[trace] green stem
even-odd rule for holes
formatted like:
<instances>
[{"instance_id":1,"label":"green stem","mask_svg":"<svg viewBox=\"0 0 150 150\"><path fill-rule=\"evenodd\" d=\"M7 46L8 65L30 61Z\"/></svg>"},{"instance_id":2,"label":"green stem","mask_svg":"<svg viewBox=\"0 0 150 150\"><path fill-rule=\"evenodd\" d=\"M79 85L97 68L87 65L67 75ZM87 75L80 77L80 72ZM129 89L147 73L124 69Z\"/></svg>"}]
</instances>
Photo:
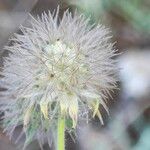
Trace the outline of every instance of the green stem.
<instances>
[{"instance_id":1,"label":"green stem","mask_svg":"<svg viewBox=\"0 0 150 150\"><path fill-rule=\"evenodd\" d=\"M58 120L57 135L57 150L65 150L65 119L63 118L59 118Z\"/></svg>"}]
</instances>

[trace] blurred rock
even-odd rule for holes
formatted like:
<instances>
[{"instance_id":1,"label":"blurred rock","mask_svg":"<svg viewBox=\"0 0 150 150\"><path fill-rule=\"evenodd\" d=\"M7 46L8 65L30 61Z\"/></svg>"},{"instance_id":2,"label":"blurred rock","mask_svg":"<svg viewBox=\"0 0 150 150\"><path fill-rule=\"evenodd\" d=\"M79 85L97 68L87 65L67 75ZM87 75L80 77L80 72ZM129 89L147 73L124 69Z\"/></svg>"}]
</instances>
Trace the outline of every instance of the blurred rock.
<instances>
[{"instance_id":1,"label":"blurred rock","mask_svg":"<svg viewBox=\"0 0 150 150\"><path fill-rule=\"evenodd\" d=\"M119 61L119 67L121 68L120 73L120 78L122 83L123 89L123 96L127 98L130 98L139 99L143 97L148 97L150 93L150 54L150 50L146 50L142 49L144 50L130 50L121 55Z\"/></svg>"}]
</instances>

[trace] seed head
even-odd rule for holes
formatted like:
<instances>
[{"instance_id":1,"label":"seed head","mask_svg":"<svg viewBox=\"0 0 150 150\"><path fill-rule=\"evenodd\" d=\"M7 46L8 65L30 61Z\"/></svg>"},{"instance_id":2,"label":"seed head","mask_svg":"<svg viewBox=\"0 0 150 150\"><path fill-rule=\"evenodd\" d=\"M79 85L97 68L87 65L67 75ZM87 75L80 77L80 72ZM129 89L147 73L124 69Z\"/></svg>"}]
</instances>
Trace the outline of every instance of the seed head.
<instances>
[{"instance_id":1,"label":"seed head","mask_svg":"<svg viewBox=\"0 0 150 150\"><path fill-rule=\"evenodd\" d=\"M12 45L5 48L10 51L9 57L5 59L2 75L3 87L8 90L2 92L3 95L1 103L1 108L4 112L4 119L3 119L5 131L11 136L16 127L23 124L23 131L26 136L26 140L25 144L27 144L34 139L38 139L41 145L46 137L49 142L50 133L55 129L58 118L62 117L66 117L66 129L75 128L79 118L85 118L89 119L90 116L98 116L103 124L102 116L99 110L99 106L102 105L108 113L108 109L105 100L110 91L115 88L116 81L115 74L117 70L113 57L116 55L113 49L113 44L109 43L110 36L109 34L109 30L100 25L90 25L88 20L81 13L81 15L75 12L74 17L67 9L64 14L61 20L58 17L59 8L57 11L52 13L48 12L48 14L44 13L36 19L31 16L31 28L23 27L19 29L23 32L20 34L15 34L13 39L11 39Z\"/></svg>"}]
</instances>

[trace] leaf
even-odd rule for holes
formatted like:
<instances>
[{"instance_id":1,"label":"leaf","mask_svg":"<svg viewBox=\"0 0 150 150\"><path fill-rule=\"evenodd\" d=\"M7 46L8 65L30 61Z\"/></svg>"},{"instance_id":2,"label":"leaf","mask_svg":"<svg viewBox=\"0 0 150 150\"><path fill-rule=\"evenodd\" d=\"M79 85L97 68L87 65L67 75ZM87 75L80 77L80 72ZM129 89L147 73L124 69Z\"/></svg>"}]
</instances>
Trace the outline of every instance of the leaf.
<instances>
[{"instance_id":1,"label":"leaf","mask_svg":"<svg viewBox=\"0 0 150 150\"><path fill-rule=\"evenodd\" d=\"M43 102L43 100L40 104L40 108L43 115L45 119L49 119L48 114L48 102Z\"/></svg>"}]
</instances>

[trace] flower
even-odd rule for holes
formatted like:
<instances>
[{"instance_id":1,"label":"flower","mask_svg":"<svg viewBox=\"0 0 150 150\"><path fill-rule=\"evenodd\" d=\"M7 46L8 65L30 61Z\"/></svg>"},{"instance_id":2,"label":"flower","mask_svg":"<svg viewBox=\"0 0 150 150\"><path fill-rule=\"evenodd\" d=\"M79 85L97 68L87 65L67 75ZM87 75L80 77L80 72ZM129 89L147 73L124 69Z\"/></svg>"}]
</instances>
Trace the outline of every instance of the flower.
<instances>
[{"instance_id":1,"label":"flower","mask_svg":"<svg viewBox=\"0 0 150 150\"><path fill-rule=\"evenodd\" d=\"M52 13L50 11L47 15L45 11L41 16L36 19L31 16L31 27L21 27L22 34L15 34L11 40L12 44L11 46L6 46L6 49L10 51L9 57L5 58L1 81L3 82L3 87L8 89L2 92L3 95L1 103L1 108L4 112L4 119L3 119L5 131L11 136L17 126L23 125L23 131L26 136L26 140L25 145L26 145L35 138L39 141L40 145L42 145L45 138L49 141L50 132L55 130L57 120L61 117L65 117L67 122L66 125L66 129L75 128L79 118L86 118L98 116L103 124L102 116L99 110L99 106L102 105L108 113L108 109L105 101L110 90L116 89L116 70L117 72L116 62L113 58L115 55L116 50L113 49L113 45L108 41L111 37L109 34L109 30L101 25L90 25L88 19L76 12L74 15L67 10L60 21L59 16L59 8L57 11ZM71 121L71 125L67 123Z\"/></svg>"}]
</instances>

